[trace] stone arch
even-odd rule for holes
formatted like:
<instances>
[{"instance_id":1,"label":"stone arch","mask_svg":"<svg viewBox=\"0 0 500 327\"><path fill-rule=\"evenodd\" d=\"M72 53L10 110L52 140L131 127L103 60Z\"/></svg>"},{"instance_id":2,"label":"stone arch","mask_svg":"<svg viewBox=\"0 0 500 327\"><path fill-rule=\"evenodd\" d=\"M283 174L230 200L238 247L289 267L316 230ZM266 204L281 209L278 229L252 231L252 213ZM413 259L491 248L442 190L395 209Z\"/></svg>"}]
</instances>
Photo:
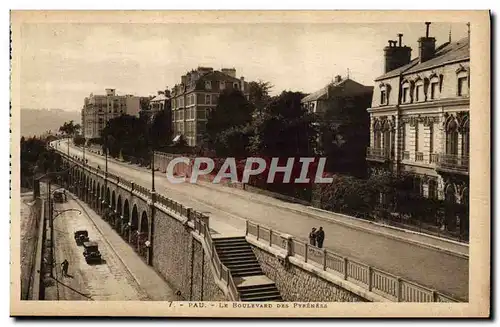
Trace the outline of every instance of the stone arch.
<instances>
[{"instance_id":1,"label":"stone arch","mask_svg":"<svg viewBox=\"0 0 500 327\"><path fill-rule=\"evenodd\" d=\"M455 116L451 116L446 119L445 124L445 132L446 136L445 143L445 150L447 155L456 156L458 153L458 133L459 125L457 120ZM454 160L451 157L450 160Z\"/></svg>"},{"instance_id":2,"label":"stone arch","mask_svg":"<svg viewBox=\"0 0 500 327\"><path fill-rule=\"evenodd\" d=\"M125 199L124 202L122 214L123 219L119 221L121 222L117 225L117 229L119 230L123 237L127 237L129 233L128 222L130 218L130 207L128 199ZM121 197L119 197L119 200L121 200Z\"/></svg>"},{"instance_id":3,"label":"stone arch","mask_svg":"<svg viewBox=\"0 0 500 327\"><path fill-rule=\"evenodd\" d=\"M445 196L445 200L450 203L454 203L456 202L455 187L453 183L450 183L446 185L444 191Z\"/></svg>"},{"instance_id":4,"label":"stone arch","mask_svg":"<svg viewBox=\"0 0 500 327\"><path fill-rule=\"evenodd\" d=\"M138 229L139 217L137 206L138 205L134 204L132 211L130 223L131 228L131 231L135 231Z\"/></svg>"},{"instance_id":5,"label":"stone arch","mask_svg":"<svg viewBox=\"0 0 500 327\"><path fill-rule=\"evenodd\" d=\"M111 208L115 209L110 205L112 205L111 200L111 192L110 187L107 187L106 195L105 199L106 203L107 206L111 206Z\"/></svg>"},{"instance_id":6,"label":"stone arch","mask_svg":"<svg viewBox=\"0 0 500 327\"><path fill-rule=\"evenodd\" d=\"M467 206L469 205L469 190L467 186L462 189L462 190L460 198L461 198L461 204L463 204Z\"/></svg>"},{"instance_id":7,"label":"stone arch","mask_svg":"<svg viewBox=\"0 0 500 327\"><path fill-rule=\"evenodd\" d=\"M139 231L142 233L148 233L148 228L149 230L148 224L149 224L147 212L145 211L143 211L141 216L140 223Z\"/></svg>"},{"instance_id":8,"label":"stone arch","mask_svg":"<svg viewBox=\"0 0 500 327\"><path fill-rule=\"evenodd\" d=\"M112 210L117 211L119 210L117 210L116 201L116 197L115 190L112 191L111 200L111 206Z\"/></svg>"}]
</instances>

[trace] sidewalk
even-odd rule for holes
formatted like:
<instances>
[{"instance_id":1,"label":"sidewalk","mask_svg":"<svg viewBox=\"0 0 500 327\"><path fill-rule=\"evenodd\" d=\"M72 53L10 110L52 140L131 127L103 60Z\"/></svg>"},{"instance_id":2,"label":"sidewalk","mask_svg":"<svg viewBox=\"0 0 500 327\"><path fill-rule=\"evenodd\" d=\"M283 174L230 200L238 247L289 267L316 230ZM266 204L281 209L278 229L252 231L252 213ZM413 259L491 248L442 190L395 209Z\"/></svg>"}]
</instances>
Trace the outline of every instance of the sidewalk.
<instances>
[{"instance_id":1,"label":"sidewalk","mask_svg":"<svg viewBox=\"0 0 500 327\"><path fill-rule=\"evenodd\" d=\"M282 209L309 216L310 217L344 225L355 229L359 229L373 233L380 234L391 238L403 240L423 247L429 247L451 254L466 258L469 258L469 248L468 244L413 231L381 224L327 211L310 206L304 206L299 204L287 202L271 197L221 185L202 181L198 181L197 185L219 192L223 192L263 204L273 206Z\"/></svg>"},{"instance_id":2,"label":"sidewalk","mask_svg":"<svg viewBox=\"0 0 500 327\"><path fill-rule=\"evenodd\" d=\"M178 299L173 291L163 278L150 266L147 265L137 254L113 229L82 201L71 194L71 196L82 208L103 236L106 241L111 247L127 269L139 285L148 295L151 300L156 301L170 301Z\"/></svg>"}]
</instances>

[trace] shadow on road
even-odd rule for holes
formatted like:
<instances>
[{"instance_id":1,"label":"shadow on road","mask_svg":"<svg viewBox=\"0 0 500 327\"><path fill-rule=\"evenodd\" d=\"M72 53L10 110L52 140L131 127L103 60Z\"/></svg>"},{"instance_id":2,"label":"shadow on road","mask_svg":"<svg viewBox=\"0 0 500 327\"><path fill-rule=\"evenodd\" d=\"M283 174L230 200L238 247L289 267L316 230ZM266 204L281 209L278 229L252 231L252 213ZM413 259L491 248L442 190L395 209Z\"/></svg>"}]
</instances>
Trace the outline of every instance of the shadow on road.
<instances>
[{"instance_id":1,"label":"shadow on road","mask_svg":"<svg viewBox=\"0 0 500 327\"><path fill-rule=\"evenodd\" d=\"M88 299L93 301L93 300L89 295L82 293L79 291L64 283L56 278L53 278L57 283L63 286L80 295ZM71 278L73 278L72 275ZM69 274L68 276L70 276Z\"/></svg>"},{"instance_id":2,"label":"shadow on road","mask_svg":"<svg viewBox=\"0 0 500 327\"><path fill-rule=\"evenodd\" d=\"M93 266L106 264L106 260L105 259L101 259L101 261L97 262L88 262L88 266L89 265Z\"/></svg>"}]
</instances>

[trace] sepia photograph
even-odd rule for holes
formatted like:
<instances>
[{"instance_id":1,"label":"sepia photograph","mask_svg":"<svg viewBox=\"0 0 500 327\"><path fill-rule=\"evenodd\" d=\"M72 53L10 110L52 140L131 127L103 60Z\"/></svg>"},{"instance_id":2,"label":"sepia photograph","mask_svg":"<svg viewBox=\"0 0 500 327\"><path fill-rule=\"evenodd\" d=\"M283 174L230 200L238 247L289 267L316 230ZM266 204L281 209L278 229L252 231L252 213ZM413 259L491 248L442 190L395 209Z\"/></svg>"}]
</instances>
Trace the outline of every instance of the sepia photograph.
<instances>
[{"instance_id":1,"label":"sepia photograph","mask_svg":"<svg viewBox=\"0 0 500 327\"><path fill-rule=\"evenodd\" d=\"M487 317L490 313L490 13L486 11L82 11L17 11L11 11L11 303L10 316L307 317Z\"/></svg>"}]
</instances>

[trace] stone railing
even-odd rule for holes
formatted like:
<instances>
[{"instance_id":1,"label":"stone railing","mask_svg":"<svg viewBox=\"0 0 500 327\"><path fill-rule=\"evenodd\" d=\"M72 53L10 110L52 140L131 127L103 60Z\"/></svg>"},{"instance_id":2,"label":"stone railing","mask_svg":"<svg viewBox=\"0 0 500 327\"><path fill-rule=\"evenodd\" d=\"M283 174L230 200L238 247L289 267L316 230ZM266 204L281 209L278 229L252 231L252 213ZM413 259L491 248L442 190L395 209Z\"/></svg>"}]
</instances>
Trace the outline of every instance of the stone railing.
<instances>
[{"instance_id":1,"label":"stone railing","mask_svg":"<svg viewBox=\"0 0 500 327\"><path fill-rule=\"evenodd\" d=\"M368 290L392 301L401 302L461 302L452 297L413 282L404 279L368 265L348 258L340 255L330 250L321 249L302 241L293 238L287 235L247 220L246 223L246 235L253 237L271 247L275 247L286 251L287 256L291 256L310 264L320 267L324 271L341 276L345 280L352 282Z\"/></svg>"},{"instance_id":2,"label":"stone railing","mask_svg":"<svg viewBox=\"0 0 500 327\"><path fill-rule=\"evenodd\" d=\"M232 301L239 301L240 297L235 283L230 271L220 260L216 251L215 246L210 233L209 222L209 216L185 206L178 202L158 194L156 197L156 203L160 204L179 215L187 218L187 222L192 220L195 232L202 236L205 242L212 265L213 265L217 275L215 277L222 281L227 288ZM151 195L150 190L145 187L123 179L119 179L119 183L148 197ZM83 162L81 164L77 158L69 157L63 153L60 154L67 159L83 166ZM100 175L102 172L90 166L86 166L87 169L93 173Z\"/></svg>"}]
</instances>

